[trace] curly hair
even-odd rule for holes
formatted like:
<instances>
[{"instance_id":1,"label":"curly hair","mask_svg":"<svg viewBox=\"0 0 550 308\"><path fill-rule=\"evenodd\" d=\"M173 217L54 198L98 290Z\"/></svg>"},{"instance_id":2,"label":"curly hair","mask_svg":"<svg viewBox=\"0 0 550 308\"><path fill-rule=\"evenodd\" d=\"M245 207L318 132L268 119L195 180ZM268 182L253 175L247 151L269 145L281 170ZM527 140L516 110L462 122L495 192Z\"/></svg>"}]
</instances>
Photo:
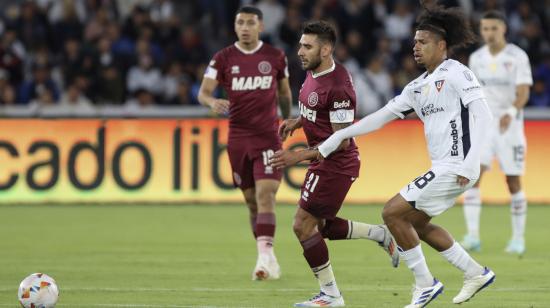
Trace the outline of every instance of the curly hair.
<instances>
[{"instance_id":1,"label":"curly hair","mask_svg":"<svg viewBox=\"0 0 550 308\"><path fill-rule=\"evenodd\" d=\"M425 7L423 12L418 16L416 30L425 30L436 34L442 37L442 39L446 41L448 50L452 50L458 48L465 47L476 42L476 37L472 30L468 19L459 8L446 8L439 6Z\"/></svg>"}]
</instances>

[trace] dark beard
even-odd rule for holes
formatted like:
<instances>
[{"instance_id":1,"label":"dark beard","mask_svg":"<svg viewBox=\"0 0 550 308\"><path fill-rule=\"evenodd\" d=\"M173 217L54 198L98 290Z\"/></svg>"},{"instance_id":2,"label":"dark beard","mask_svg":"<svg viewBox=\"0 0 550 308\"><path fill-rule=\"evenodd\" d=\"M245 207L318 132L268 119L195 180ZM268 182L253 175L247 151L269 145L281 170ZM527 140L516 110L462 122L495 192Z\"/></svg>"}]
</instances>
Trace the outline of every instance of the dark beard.
<instances>
[{"instance_id":1,"label":"dark beard","mask_svg":"<svg viewBox=\"0 0 550 308\"><path fill-rule=\"evenodd\" d=\"M321 62L321 60L319 56L316 60L318 61L310 61L307 67L304 67L305 70L311 70L311 71L315 70L320 66Z\"/></svg>"}]
</instances>

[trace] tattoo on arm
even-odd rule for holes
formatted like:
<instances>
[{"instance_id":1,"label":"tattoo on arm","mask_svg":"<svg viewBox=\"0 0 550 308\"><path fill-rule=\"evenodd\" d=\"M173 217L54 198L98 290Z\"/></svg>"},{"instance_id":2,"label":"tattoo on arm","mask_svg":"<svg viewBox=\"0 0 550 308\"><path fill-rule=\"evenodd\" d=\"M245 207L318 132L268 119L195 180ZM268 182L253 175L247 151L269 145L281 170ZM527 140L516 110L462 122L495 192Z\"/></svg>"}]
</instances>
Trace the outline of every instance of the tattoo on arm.
<instances>
[{"instance_id":1,"label":"tattoo on arm","mask_svg":"<svg viewBox=\"0 0 550 308\"><path fill-rule=\"evenodd\" d=\"M353 124L351 123L331 123L331 125L334 133L335 132L339 130L343 129Z\"/></svg>"},{"instance_id":2,"label":"tattoo on arm","mask_svg":"<svg viewBox=\"0 0 550 308\"><path fill-rule=\"evenodd\" d=\"M331 123L331 125L334 133L335 132L345 128L353 124L354 123ZM348 147L350 143L350 139L344 139L339 146L334 152L342 150Z\"/></svg>"}]
</instances>

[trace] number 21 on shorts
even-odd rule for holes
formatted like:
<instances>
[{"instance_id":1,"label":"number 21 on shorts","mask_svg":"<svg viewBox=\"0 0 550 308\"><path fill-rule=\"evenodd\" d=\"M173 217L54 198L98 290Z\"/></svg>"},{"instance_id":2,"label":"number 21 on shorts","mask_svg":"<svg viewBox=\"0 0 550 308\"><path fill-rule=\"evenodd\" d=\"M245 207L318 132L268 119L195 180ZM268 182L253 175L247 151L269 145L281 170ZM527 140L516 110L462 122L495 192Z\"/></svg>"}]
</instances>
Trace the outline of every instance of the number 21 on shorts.
<instances>
[{"instance_id":1,"label":"number 21 on shorts","mask_svg":"<svg viewBox=\"0 0 550 308\"><path fill-rule=\"evenodd\" d=\"M319 175L317 175L312 172L311 172L308 177L304 186L304 189L301 197L304 201L308 201L309 195L314 192L317 184L319 180Z\"/></svg>"}]
</instances>

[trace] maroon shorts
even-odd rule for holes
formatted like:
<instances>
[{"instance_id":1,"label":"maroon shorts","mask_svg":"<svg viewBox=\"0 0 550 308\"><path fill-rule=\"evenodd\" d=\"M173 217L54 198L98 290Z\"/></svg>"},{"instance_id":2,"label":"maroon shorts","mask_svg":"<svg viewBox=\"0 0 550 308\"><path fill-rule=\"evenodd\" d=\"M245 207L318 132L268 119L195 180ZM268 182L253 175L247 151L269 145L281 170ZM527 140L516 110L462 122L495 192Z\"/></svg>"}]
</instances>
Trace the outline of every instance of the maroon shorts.
<instances>
[{"instance_id":1,"label":"maroon shorts","mask_svg":"<svg viewBox=\"0 0 550 308\"><path fill-rule=\"evenodd\" d=\"M299 206L306 211L317 218L334 219L339 211L346 196L355 178L348 175L341 174L320 170L308 170L303 184L301 188L301 196L299 202Z\"/></svg>"},{"instance_id":2,"label":"maroon shorts","mask_svg":"<svg viewBox=\"0 0 550 308\"><path fill-rule=\"evenodd\" d=\"M280 181L282 177L282 172L270 166L268 162L275 152L281 149L281 142L277 133L256 136L235 138L229 138L227 150L232 170L234 185L244 190L255 186L255 181L262 179L272 179Z\"/></svg>"}]
</instances>

